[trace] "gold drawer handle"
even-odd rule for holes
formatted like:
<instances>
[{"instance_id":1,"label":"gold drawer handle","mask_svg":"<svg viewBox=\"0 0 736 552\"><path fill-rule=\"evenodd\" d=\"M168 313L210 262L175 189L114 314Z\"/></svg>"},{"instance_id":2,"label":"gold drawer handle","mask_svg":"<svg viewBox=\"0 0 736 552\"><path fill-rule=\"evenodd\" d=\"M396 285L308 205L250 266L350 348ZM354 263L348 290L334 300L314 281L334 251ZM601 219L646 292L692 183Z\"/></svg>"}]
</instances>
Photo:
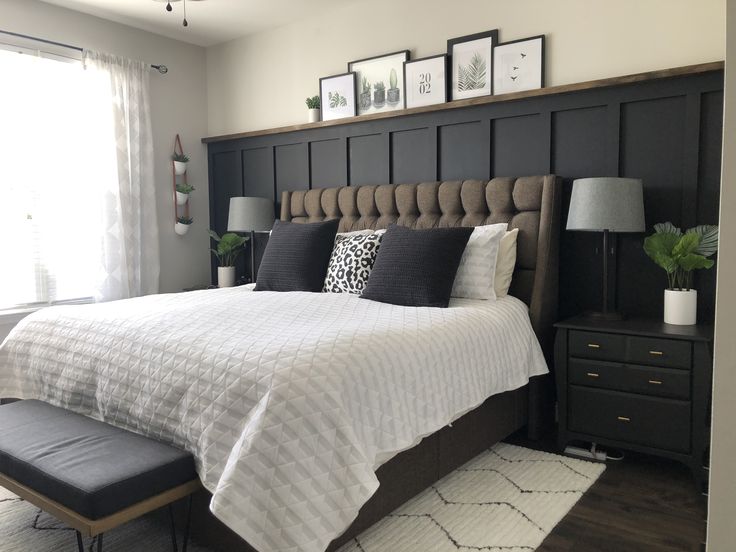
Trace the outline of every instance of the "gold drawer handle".
<instances>
[{"instance_id":1,"label":"gold drawer handle","mask_svg":"<svg viewBox=\"0 0 736 552\"><path fill-rule=\"evenodd\" d=\"M656 385L661 385L663 382L659 380L648 380L648 383Z\"/></svg>"},{"instance_id":2,"label":"gold drawer handle","mask_svg":"<svg viewBox=\"0 0 736 552\"><path fill-rule=\"evenodd\" d=\"M596 373L589 372L588 371L587 376L594 378L598 378L600 374Z\"/></svg>"},{"instance_id":3,"label":"gold drawer handle","mask_svg":"<svg viewBox=\"0 0 736 552\"><path fill-rule=\"evenodd\" d=\"M627 423L631 421L629 417L619 416L617 418L618 420L623 422L627 422Z\"/></svg>"},{"instance_id":4,"label":"gold drawer handle","mask_svg":"<svg viewBox=\"0 0 736 552\"><path fill-rule=\"evenodd\" d=\"M649 354L657 356L662 356L664 353L661 351L649 351Z\"/></svg>"},{"instance_id":5,"label":"gold drawer handle","mask_svg":"<svg viewBox=\"0 0 736 552\"><path fill-rule=\"evenodd\" d=\"M595 343L589 343L586 345L590 348L600 349L600 345Z\"/></svg>"}]
</instances>

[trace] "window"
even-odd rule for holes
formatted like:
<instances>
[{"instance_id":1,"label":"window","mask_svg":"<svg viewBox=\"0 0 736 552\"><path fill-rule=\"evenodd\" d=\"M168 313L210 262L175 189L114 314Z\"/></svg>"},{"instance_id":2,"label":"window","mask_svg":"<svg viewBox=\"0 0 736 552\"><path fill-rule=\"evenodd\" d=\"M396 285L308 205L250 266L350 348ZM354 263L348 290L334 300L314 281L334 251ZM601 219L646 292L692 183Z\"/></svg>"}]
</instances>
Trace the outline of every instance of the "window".
<instances>
[{"instance_id":1,"label":"window","mask_svg":"<svg viewBox=\"0 0 736 552\"><path fill-rule=\"evenodd\" d=\"M109 193L117 184L117 167L109 81L95 72L85 71L80 62L46 58L0 49L0 72L2 79L0 90L0 310L49 303L93 298L102 276L103 235L106 231L105 204L118 196Z\"/></svg>"}]
</instances>

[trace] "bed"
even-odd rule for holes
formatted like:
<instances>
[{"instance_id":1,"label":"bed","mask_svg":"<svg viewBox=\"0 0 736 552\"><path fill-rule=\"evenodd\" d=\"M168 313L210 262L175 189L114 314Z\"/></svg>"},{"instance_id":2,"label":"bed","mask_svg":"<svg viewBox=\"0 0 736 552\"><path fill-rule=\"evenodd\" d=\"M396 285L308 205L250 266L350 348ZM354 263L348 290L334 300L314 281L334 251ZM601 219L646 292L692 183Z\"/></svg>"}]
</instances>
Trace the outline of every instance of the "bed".
<instances>
[{"instance_id":1,"label":"bed","mask_svg":"<svg viewBox=\"0 0 736 552\"><path fill-rule=\"evenodd\" d=\"M505 222L520 230L512 296L494 302L453 300L449 309L408 308L369 301L345 294L275 293L239 288L151 296L112 303L44 309L24 319L0 348L0 396L40 399L192 450L202 482L212 496L210 507L215 516L257 550L321 551L338 545L482 449L527 424L533 432L552 421L546 409L544 348L549 342L557 295L557 252L560 192L558 179L548 176L471 181L339 188L284 193L281 219L300 223L339 217L341 231L385 227L394 222L419 228Z\"/></svg>"}]
</instances>

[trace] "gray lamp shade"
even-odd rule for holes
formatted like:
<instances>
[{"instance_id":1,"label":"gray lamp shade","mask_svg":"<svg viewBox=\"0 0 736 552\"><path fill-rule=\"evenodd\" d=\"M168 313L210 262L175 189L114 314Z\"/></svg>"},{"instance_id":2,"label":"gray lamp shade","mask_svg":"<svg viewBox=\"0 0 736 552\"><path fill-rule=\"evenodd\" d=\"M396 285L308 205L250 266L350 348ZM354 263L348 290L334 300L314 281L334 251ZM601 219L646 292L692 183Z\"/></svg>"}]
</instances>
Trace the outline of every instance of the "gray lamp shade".
<instances>
[{"instance_id":1,"label":"gray lamp shade","mask_svg":"<svg viewBox=\"0 0 736 552\"><path fill-rule=\"evenodd\" d=\"M578 179L573 182L573 187L570 207L566 226L567 230L588 231L633 232L645 232L645 226L642 180L629 178L598 177Z\"/></svg>"},{"instance_id":2,"label":"gray lamp shade","mask_svg":"<svg viewBox=\"0 0 736 552\"><path fill-rule=\"evenodd\" d=\"M228 222L227 230L231 232L258 232L271 230L274 220L274 205L272 200L259 197L232 197L230 200Z\"/></svg>"}]
</instances>

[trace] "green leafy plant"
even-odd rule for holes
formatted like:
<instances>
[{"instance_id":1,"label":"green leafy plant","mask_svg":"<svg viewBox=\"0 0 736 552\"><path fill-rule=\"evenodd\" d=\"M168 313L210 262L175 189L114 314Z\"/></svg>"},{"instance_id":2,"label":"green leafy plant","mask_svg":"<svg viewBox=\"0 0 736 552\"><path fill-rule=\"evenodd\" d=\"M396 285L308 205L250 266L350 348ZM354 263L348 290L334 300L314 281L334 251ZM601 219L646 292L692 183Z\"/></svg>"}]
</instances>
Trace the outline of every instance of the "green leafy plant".
<instances>
[{"instance_id":1,"label":"green leafy plant","mask_svg":"<svg viewBox=\"0 0 736 552\"><path fill-rule=\"evenodd\" d=\"M717 252L718 246L718 226L712 225L699 225L688 230L684 233L670 222L665 222L654 225L655 233L644 240L643 249L651 259L667 273L669 289L689 290L692 286L693 278L693 271L699 269L709 269L714 265L714 261L708 258Z\"/></svg>"},{"instance_id":2,"label":"green leafy plant","mask_svg":"<svg viewBox=\"0 0 736 552\"><path fill-rule=\"evenodd\" d=\"M186 163L189 162L189 157L183 153L181 154L175 152L172 156L172 160L174 161Z\"/></svg>"},{"instance_id":3,"label":"green leafy plant","mask_svg":"<svg viewBox=\"0 0 736 552\"><path fill-rule=\"evenodd\" d=\"M371 89L371 85L367 78L368 77L363 76L362 79L361 83L362 89L362 93L370 93Z\"/></svg>"},{"instance_id":4,"label":"green leafy plant","mask_svg":"<svg viewBox=\"0 0 736 552\"><path fill-rule=\"evenodd\" d=\"M234 266L235 261L243 249L244 245L249 238L239 236L233 233L225 233L220 237L214 230L209 230L209 236L218 244L216 249L210 249L217 258L221 267L225 267Z\"/></svg>"},{"instance_id":5,"label":"green leafy plant","mask_svg":"<svg viewBox=\"0 0 736 552\"><path fill-rule=\"evenodd\" d=\"M187 225L191 225L193 222L193 218L184 216L180 216L178 217L177 218L177 222L183 224Z\"/></svg>"},{"instance_id":6,"label":"green leafy plant","mask_svg":"<svg viewBox=\"0 0 736 552\"><path fill-rule=\"evenodd\" d=\"M347 106L347 100L345 96L343 96L337 92L328 92L329 104L330 108L344 107Z\"/></svg>"},{"instance_id":7,"label":"green leafy plant","mask_svg":"<svg viewBox=\"0 0 736 552\"><path fill-rule=\"evenodd\" d=\"M380 81L374 85L374 90L379 92L385 90L385 86L384 82Z\"/></svg>"},{"instance_id":8,"label":"green leafy plant","mask_svg":"<svg viewBox=\"0 0 736 552\"><path fill-rule=\"evenodd\" d=\"M390 88L393 89L397 88L398 80L396 71L393 67L390 72Z\"/></svg>"},{"instance_id":9,"label":"green leafy plant","mask_svg":"<svg viewBox=\"0 0 736 552\"><path fill-rule=\"evenodd\" d=\"M196 189L192 186L187 184L177 184L176 187L176 191L183 194L189 194Z\"/></svg>"},{"instance_id":10,"label":"green leafy plant","mask_svg":"<svg viewBox=\"0 0 736 552\"><path fill-rule=\"evenodd\" d=\"M320 97L318 96L312 96L314 97L310 97L306 98L306 104L309 110L310 109L319 109L320 107Z\"/></svg>"},{"instance_id":11,"label":"green leafy plant","mask_svg":"<svg viewBox=\"0 0 736 552\"><path fill-rule=\"evenodd\" d=\"M458 91L465 91L481 89L486 86L486 63L484 58L476 52L472 57L468 65L458 65Z\"/></svg>"}]
</instances>

